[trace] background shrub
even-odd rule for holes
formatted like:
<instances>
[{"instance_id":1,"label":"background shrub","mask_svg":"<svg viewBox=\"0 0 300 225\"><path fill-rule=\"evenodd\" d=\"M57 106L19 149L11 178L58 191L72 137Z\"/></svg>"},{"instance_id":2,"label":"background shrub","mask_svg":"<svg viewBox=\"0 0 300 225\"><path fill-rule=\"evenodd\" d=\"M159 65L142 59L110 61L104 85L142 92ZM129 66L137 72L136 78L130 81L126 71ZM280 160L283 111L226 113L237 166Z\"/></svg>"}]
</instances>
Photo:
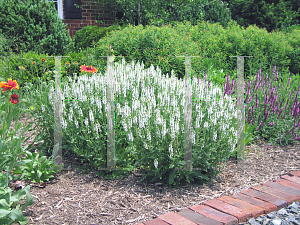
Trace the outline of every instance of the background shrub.
<instances>
[{"instance_id":1,"label":"background shrub","mask_svg":"<svg viewBox=\"0 0 300 225\"><path fill-rule=\"evenodd\" d=\"M73 48L72 41L68 31L66 29L67 25L63 23L59 17L56 9L54 3L46 0L25 0L21 2L20 0L8 0L0 2L0 29L2 29L4 36L9 39L12 37L17 37L13 44L19 53L20 50L27 51L31 50L40 53L47 53L50 55L56 54L63 55L68 51Z\"/></svg>"},{"instance_id":2,"label":"background shrub","mask_svg":"<svg viewBox=\"0 0 300 225\"><path fill-rule=\"evenodd\" d=\"M87 26L82 28L81 30L77 31L73 37L74 47L75 47L77 51L86 50L87 47L93 47L93 42L97 43L100 39L104 37L110 32L118 29L120 27L115 25L113 26L107 27L91 26Z\"/></svg>"},{"instance_id":3,"label":"background shrub","mask_svg":"<svg viewBox=\"0 0 300 225\"><path fill-rule=\"evenodd\" d=\"M184 58L174 57L183 55L200 56L202 57L192 58L193 75L204 78L204 70L208 73L211 68L224 71L224 78L229 73L231 77L236 77L237 58L232 56L253 56L253 58L244 58L245 78L256 74L261 66L263 70L267 71L276 64L280 72L285 73L289 70L293 73L299 73L296 67L292 65L291 54L299 54L299 41L296 37L297 33L293 35L280 32L275 32L269 33L265 30L252 25L246 29L240 27L235 21L231 21L225 30L220 24L211 24L208 22L199 22L197 26L193 26L187 21L182 23L176 22L174 26L169 25L165 25L161 27L139 25L134 27L130 26L118 32L112 32L106 37L101 39L96 45L95 50L92 54L95 60L100 56L107 55L110 44L114 50L113 55L120 56L124 56L126 62L135 61L144 62L145 68L149 68L151 64L156 68L158 66L161 70L163 74L171 74L172 68L175 74L179 79L184 77L185 73L185 69ZM99 58L100 66L102 74L106 69L106 60ZM115 61L121 61L121 57L117 57Z\"/></svg>"},{"instance_id":4,"label":"background shrub","mask_svg":"<svg viewBox=\"0 0 300 225\"><path fill-rule=\"evenodd\" d=\"M152 63L156 69L157 65L161 70L163 74L171 75L171 70L172 68L179 79L184 77L184 57L174 57L186 54L189 55L201 55L200 50L194 42L191 41L191 37L186 33L191 27L190 23L187 25L181 27L181 32L177 32L175 29L171 29L170 25L161 27L147 26L140 25L133 28L131 25L118 32L111 32L109 36L103 38L97 43L92 55L94 60L97 60L97 56L103 56L108 54L110 44L114 50L113 55L118 56L124 56L127 63L131 62L132 60L136 62L143 62L147 69ZM99 63L100 72L105 73L107 63L105 58L100 58ZM199 60L191 59L196 64L200 64ZM121 61L122 57L117 57L115 61Z\"/></svg>"}]
</instances>

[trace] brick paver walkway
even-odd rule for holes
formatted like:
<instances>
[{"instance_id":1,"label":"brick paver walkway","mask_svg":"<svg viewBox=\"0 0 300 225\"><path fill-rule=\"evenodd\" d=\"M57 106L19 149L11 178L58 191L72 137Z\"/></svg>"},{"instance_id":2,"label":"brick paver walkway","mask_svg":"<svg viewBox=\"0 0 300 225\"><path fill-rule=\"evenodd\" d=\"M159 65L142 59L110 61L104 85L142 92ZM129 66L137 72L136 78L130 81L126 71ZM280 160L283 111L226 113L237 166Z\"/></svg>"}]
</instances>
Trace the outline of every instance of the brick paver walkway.
<instances>
[{"instance_id":1,"label":"brick paver walkway","mask_svg":"<svg viewBox=\"0 0 300 225\"><path fill-rule=\"evenodd\" d=\"M281 176L281 179L267 182L263 184L252 187L251 188L231 196L219 197L221 198L206 201L201 204L186 208L177 213L169 212L155 219L149 220L139 224L140 225L237 225L240 223L246 222L252 217L256 218L259 216L267 214L273 211L277 211L281 208L286 207L294 201L300 201L300 171L292 171L287 175Z\"/></svg>"}]
</instances>

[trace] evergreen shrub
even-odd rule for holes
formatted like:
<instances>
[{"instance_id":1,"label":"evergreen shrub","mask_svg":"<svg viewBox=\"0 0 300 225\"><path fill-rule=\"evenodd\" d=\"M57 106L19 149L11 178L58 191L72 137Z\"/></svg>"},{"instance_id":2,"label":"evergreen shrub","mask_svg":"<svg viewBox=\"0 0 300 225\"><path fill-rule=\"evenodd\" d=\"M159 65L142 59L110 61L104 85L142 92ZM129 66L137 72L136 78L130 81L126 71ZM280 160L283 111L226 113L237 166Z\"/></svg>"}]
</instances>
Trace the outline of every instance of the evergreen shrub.
<instances>
[{"instance_id":1,"label":"evergreen shrub","mask_svg":"<svg viewBox=\"0 0 300 225\"><path fill-rule=\"evenodd\" d=\"M14 44L8 47L15 49L13 50L18 53L22 50L26 52L30 51L34 51L37 53L63 55L73 49L72 40L67 29L67 27L58 16L58 13L53 2L45 0L6 0L4 1L0 1L0 29L2 29L3 35L8 39L14 39Z\"/></svg>"}]
</instances>

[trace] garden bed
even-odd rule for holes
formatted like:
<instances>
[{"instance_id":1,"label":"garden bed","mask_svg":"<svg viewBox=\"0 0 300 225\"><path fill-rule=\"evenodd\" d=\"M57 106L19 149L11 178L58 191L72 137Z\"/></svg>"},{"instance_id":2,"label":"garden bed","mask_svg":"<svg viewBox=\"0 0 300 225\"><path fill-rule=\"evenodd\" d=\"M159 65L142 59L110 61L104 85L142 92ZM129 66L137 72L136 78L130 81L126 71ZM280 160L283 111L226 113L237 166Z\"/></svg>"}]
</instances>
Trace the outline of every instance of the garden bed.
<instances>
[{"instance_id":1,"label":"garden bed","mask_svg":"<svg viewBox=\"0 0 300 225\"><path fill-rule=\"evenodd\" d=\"M250 151L248 157L245 161L245 169L237 168L235 159L232 159L225 164L224 171L217 178L204 185L192 184L188 184L181 186L178 190L167 187L163 187L154 183L149 183L139 182L140 178L139 171L118 180L108 180L94 177L95 172L90 172L85 174L77 169L81 164L70 158L62 160L65 166L62 172L58 174L54 179L46 183L45 188L40 188L29 182L23 182L31 185L30 193L39 199L33 198L34 204L27 207L23 214L29 218L28 224L138 224L144 221L155 218L170 211L175 211L195 205L210 199L214 199L222 196L231 195L267 181L280 178L280 175L285 174L293 170L300 170L299 141L292 145L284 147L275 146L271 145L267 151L268 142L264 140L256 140L257 143L246 146L246 150ZM25 144L31 144L36 135L31 136L34 131L29 131L24 135L32 137ZM16 181L10 181L9 186L14 190ZM26 116L19 121L25 122ZM12 121L11 128L15 125Z\"/></svg>"}]
</instances>

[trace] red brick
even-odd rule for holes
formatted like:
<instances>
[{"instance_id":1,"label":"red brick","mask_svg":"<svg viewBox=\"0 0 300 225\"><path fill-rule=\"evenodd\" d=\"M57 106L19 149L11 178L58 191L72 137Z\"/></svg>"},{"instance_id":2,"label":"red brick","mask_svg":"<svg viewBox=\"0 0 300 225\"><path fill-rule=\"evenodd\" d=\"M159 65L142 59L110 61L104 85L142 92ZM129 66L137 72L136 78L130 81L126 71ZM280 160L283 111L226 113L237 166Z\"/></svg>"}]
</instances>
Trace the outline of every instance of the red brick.
<instances>
[{"instance_id":1,"label":"red brick","mask_svg":"<svg viewBox=\"0 0 300 225\"><path fill-rule=\"evenodd\" d=\"M283 179L285 179L291 181L295 183L300 184L300 178L296 176L293 176L285 175L280 177Z\"/></svg>"},{"instance_id":2,"label":"red brick","mask_svg":"<svg viewBox=\"0 0 300 225\"><path fill-rule=\"evenodd\" d=\"M212 219L194 211L184 208L186 209L183 209L179 212L176 213L183 217L199 225L222 225L222 223L218 221Z\"/></svg>"},{"instance_id":3,"label":"red brick","mask_svg":"<svg viewBox=\"0 0 300 225\"><path fill-rule=\"evenodd\" d=\"M252 217L256 218L257 217L264 213L264 209L261 208L253 205L247 202L243 201L239 199L234 198L227 196L223 196L225 197L221 197L217 199L227 203L237 207L250 213L251 213Z\"/></svg>"},{"instance_id":4,"label":"red brick","mask_svg":"<svg viewBox=\"0 0 300 225\"><path fill-rule=\"evenodd\" d=\"M300 177L300 171L291 171L289 174L291 175Z\"/></svg>"},{"instance_id":5,"label":"red brick","mask_svg":"<svg viewBox=\"0 0 300 225\"><path fill-rule=\"evenodd\" d=\"M158 218L154 219L146 221L143 222L143 225L169 225L169 224Z\"/></svg>"},{"instance_id":6,"label":"red brick","mask_svg":"<svg viewBox=\"0 0 300 225\"><path fill-rule=\"evenodd\" d=\"M230 204L224 202L217 199L213 199L203 203L203 205L207 205L218 210L231 215L237 218L239 223L243 222L247 222L252 216L250 213L244 210L238 208Z\"/></svg>"},{"instance_id":7,"label":"red brick","mask_svg":"<svg viewBox=\"0 0 300 225\"><path fill-rule=\"evenodd\" d=\"M287 180L283 179L279 179L277 180L276 181L276 182L282 185L292 188L296 190L300 190L300 184L297 184Z\"/></svg>"},{"instance_id":8,"label":"red brick","mask_svg":"<svg viewBox=\"0 0 300 225\"><path fill-rule=\"evenodd\" d=\"M173 212L169 212L165 214L158 217L160 219L166 222L167 223L174 225L197 225L197 224L177 214Z\"/></svg>"},{"instance_id":9,"label":"red brick","mask_svg":"<svg viewBox=\"0 0 300 225\"><path fill-rule=\"evenodd\" d=\"M288 206L287 202L283 200L273 196L269 194L264 193L253 189L247 189L247 190L240 192L240 193L253 197L272 203L272 204L277 206L277 210L276 211L280 209L281 208L286 207Z\"/></svg>"},{"instance_id":10,"label":"red brick","mask_svg":"<svg viewBox=\"0 0 300 225\"><path fill-rule=\"evenodd\" d=\"M188 208L195 211L205 216L218 221L224 223L224 225L237 225L238 223L238 219L228 214L224 213L212 208L205 205L196 205Z\"/></svg>"},{"instance_id":11,"label":"red brick","mask_svg":"<svg viewBox=\"0 0 300 225\"><path fill-rule=\"evenodd\" d=\"M299 197L300 197L300 190L296 190L290 187L287 187L276 182L269 181L269 182L264 183L263 185L270 187L289 194L292 195Z\"/></svg>"},{"instance_id":12,"label":"red brick","mask_svg":"<svg viewBox=\"0 0 300 225\"><path fill-rule=\"evenodd\" d=\"M277 211L277 206L271 203L257 199L258 198L251 197L241 193L237 193L231 196L231 197L239 199L245 201L249 203L257 206L264 209L264 213L267 214L270 212Z\"/></svg>"},{"instance_id":13,"label":"red brick","mask_svg":"<svg viewBox=\"0 0 300 225\"><path fill-rule=\"evenodd\" d=\"M254 190L260 191L265 193L270 194L274 196L284 200L289 204L293 203L294 201L298 201L299 197L288 194L272 188L264 185L258 185L251 188L252 189L256 189Z\"/></svg>"}]
</instances>

